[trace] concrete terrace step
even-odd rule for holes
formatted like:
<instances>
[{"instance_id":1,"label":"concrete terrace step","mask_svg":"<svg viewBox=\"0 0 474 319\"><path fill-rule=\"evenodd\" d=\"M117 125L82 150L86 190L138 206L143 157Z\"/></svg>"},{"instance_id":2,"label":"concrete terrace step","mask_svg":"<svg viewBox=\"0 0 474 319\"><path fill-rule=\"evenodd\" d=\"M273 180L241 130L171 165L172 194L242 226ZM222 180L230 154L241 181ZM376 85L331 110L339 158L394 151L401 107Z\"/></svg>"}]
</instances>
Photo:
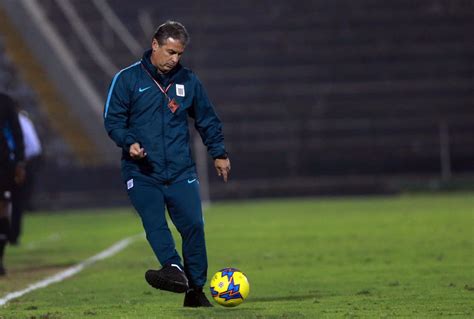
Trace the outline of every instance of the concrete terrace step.
<instances>
[{"instance_id":1,"label":"concrete terrace step","mask_svg":"<svg viewBox=\"0 0 474 319\"><path fill-rule=\"evenodd\" d=\"M412 95L434 93L439 92L448 93L453 92L465 93L472 89L473 85L472 80L468 79L453 78L451 79L433 79L421 80L417 79L411 80L393 81L389 80L383 81L378 81L335 83L319 82L321 83L304 83L288 85L285 83L270 83L263 85L256 86L246 85L239 85L231 87L226 92L222 92L224 98L220 99L218 92L211 95L221 103L225 103L224 96L229 100L239 101L243 103L256 100L273 103L280 99L289 98L284 102L296 101L296 103L306 101L313 103L322 97L327 95L332 96L337 95L364 96L388 94L388 96L408 94Z\"/></svg>"}]
</instances>

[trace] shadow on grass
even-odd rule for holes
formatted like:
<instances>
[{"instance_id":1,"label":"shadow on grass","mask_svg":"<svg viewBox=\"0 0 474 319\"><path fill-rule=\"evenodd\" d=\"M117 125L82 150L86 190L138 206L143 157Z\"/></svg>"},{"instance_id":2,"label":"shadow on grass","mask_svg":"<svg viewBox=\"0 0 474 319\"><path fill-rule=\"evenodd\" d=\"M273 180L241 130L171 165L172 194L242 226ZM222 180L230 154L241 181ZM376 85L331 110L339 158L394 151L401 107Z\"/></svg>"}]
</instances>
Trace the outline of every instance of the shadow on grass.
<instances>
[{"instance_id":1,"label":"shadow on grass","mask_svg":"<svg viewBox=\"0 0 474 319\"><path fill-rule=\"evenodd\" d=\"M283 301L301 301L321 298L322 296L321 294L317 294L311 293L312 294L300 295L295 295L277 296L273 296L259 297L249 298L249 299L245 301L249 303L254 302L262 302Z\"/></svg>"}]
</instances>

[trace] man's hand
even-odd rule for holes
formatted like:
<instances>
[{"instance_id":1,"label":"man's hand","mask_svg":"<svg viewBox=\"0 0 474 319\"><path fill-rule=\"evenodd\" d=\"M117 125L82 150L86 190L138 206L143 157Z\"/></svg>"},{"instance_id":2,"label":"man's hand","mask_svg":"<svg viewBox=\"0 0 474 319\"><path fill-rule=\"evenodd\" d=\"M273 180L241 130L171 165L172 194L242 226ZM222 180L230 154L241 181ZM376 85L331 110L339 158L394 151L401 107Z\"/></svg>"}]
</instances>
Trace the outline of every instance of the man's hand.
<instances>
[{"instance_id":1,"label":"man's hand","mask_svg":"<svg viewBox=\"0 0 474 319\"><path fill-rule=\"evenodd\" d=\"M143 147L142 149L139 143L135 143L131 145L130 146L129 151L129 155L130 155L132 159L137 160L144 158L147 154L144 149Z\"/></svg>"},{"instance_id":2,"label":"man's hand","mask_svg":"<svg viewBox=\"0 0 474 319\"><path fill-rule=\"evenodd\" d=\"M14 178L16 184L18 185L22 185L24 182L26 178L26 173L25 164L22 162L20 162L16 164Z\"/></svg>"},{"instance_id":3,"label":"man's hand","mask_svg":"<svg viewBox=\"0 0 474 319\"><path fill-rule=\"evenodd\" d=\"M231 168L230 161L227 157L227 159L215 159L214 161L214 165L216 169L218 176L222 176L225 183L226 182L227 182L230 172Z\"/></svg>"}]
</instances>

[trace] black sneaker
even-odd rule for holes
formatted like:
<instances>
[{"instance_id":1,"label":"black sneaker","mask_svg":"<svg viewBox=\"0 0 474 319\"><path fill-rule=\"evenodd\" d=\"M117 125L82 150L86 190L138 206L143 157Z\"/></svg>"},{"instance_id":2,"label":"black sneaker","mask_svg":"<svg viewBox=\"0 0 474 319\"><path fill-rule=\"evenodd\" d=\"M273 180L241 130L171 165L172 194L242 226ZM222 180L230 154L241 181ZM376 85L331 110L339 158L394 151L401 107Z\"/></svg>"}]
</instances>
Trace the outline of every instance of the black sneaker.
<instances>
[{"instance_id":1,"label":"black sneaker","mask_svg":"<svg viewBox=\"0 0 474 319\"><path fill-rule=\"evenodd\" d=\"M188 280L185 274L179 266L173 264L169 265L165 265L162 269L158 270L148 270L145 274L145 278L148 283L154 288L168 291L178 293L184 293L189 289Z\"/></svg>"},{"instance_id":2,"label":"black sneaker","mask_svg":"<svg viewBox=\"0 0 474 319\"><path fill-rule=\"evenodd\" d=\"M186 307L213 307L213 306L209 301L203 291L202 287L200 288L195 288L189 289L186 293L183 306Z\"/></svg>"}]
</instances>

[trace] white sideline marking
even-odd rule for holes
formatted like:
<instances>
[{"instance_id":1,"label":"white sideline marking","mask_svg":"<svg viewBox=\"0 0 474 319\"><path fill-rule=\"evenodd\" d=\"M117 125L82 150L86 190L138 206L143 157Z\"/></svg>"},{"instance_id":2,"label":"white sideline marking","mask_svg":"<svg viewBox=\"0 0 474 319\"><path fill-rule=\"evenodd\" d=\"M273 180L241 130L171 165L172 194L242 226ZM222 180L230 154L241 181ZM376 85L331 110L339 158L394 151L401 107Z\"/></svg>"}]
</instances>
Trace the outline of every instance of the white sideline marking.
<instances>
[{"instance_id":1,"label":"white sideline marking","mask_svg":"<svg viewBox=\"0 0 474 319\"><path fill-rule=\"evenodd\" d=\"M9 301L16 298L20 297L32 291L49 286L51 284L62 281L67 278L72 276L78 273L87 267L100 260L102 260L112 256L125 248L135 240L139 237L144 236L141 234L126 238L116 243L107 249L94 256L91 257L76 265L58 273L52 276L46 278L40 281L30 285L26 289L10 293L4 296L0 301L0 306L4 305Z\"/></svg>"}]
</instances>

